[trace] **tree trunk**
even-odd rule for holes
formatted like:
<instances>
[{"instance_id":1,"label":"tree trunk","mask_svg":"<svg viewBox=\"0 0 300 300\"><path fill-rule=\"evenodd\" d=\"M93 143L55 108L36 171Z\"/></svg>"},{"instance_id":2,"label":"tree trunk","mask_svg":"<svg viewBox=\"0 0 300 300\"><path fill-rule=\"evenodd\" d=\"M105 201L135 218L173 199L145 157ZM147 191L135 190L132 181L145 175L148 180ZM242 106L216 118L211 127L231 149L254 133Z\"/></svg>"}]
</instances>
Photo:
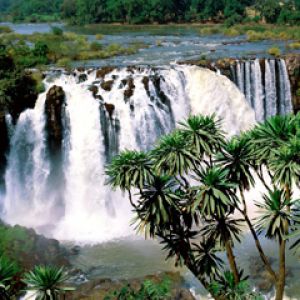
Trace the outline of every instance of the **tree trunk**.
<instances>
[{"instance_id":1,"label":"tree trunk","mask_svg":"<svg viewBox=\"0 0 300 300\"><path fill-rule=\"evenodd\" d=\"M283 298L285 288L286 274L286 240L282 236L279 241L279 269L278 280L276 286L276 295L275 300L282 300ZM285 189L286 194L286 198L289 202L291 198L291 194L290 187L287 183L284 187ZM289 231L289 225L287 220L285 223L285 234L287 235ZM288 204L288 208L287 206L288 211L290 211L290 204Z\"/></svg>"},{"instance_id":2,"label":"tree trunk","mask_svg":"<svg viewBox=\"0 0 300 300\"><path fill-rule=\"evenodd\" d=\"M235 283L238 284L240 281L238 269L236 264L235 257L233 253L232 247L231 246L230 241L227 241L225 245L227 254L228 261L229 261L230 268L234 276Z\"/></svg>"},{"instance_id":3,"label":"tree trunk","mask_svg":"<svg viewBox=\"0 0 300 300\"><path fill-rule=\"evenodd\" d=\"M278 280L276 286L276 295L275 300L282 300L283 298L285 286L286 272L285 255L286 241L282 238L279 244L279 273Z\"/></svg>"},{"instance_id":4,"label":"tree trunk","mask_svg":"<svg viewBox=\"0 0 300 300\"><path fill-rule=\"evenodd\" d=\"M249 217L248 218L247 206L242 188L240 186L240 192L242 200L244 206L243 215L247 224L254 239L256 247L259 253L261 259L265 266L267 270L270 273L275 283L277 279L277 276L273 269L272 268L268 258L267 257L264 252L260 242L257 234L253 226Z\"/></svg>"},{"instance_id":5,"label":"tree trunk","mask_svg":"<svg viewBox=\"0 0 300 300\"><path fill-rule=\"evenodd\" d=\"M133 207L136 209L137 209L137 207L134 203L132 197L131 191L129 190L128 189L129 199L130 203L132 206Z\"/></svg>"}]
</instances>

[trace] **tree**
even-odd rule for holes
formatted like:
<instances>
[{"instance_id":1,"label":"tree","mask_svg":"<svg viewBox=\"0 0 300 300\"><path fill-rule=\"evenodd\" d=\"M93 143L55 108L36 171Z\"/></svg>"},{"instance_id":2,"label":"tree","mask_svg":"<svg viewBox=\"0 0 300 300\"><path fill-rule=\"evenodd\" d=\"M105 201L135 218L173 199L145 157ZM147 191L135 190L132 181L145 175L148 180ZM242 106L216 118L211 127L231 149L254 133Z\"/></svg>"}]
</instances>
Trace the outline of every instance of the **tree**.
<instances>
[{"instance_id":1,"label":"tree","mask_svg":"<svg viewBox=\"0 0 300 300\"><path fill-rule=\"evenodd\" d=\"M259 11L261 15L261 17L265 18L266 21L270 23L275 23L277 20L280 14L281 10L280 2L276 0L257 0L255 6L258 12Z\"/></svg>"},{"instance_id":2,"label":"tree","mask_svg":"<svg viewBox=\"0 0 300 300\"><path fill-rule=\"evenodd\" d=\"M261 260L272 277L276 288L276 300L282 299L285 285L285 256L287 239L290 234L296 234L299 227L299 202L292 198L294 185L299 185L300 149L299 143L300 127L299 116L275 116L251 130L227 141L221 129L221 123L214 117L192 116L180 124L179 129L163 138L149 154L147 161L150 162L147 172L153 176L145 176L139 185L138 202L134 206L139 231L143 231L151 237L158 236L168 253L168 258L175 257L176 265L186 265L215 299L229 299L238 293L242 293L246 285L234 255L234 245L241 240L241 225L245 222L248 226L253 237ZM265 185L267 192L257 205L262 212L258 220L252 220L248 213L245 191L256 187L255 173ZM279 267L277 272L273 269L262 247L259 236L263 233L278 242L279 256ZM107 173L114 188L118 186L124 189L123 180L119 183L114 178L124 178L123 170L128 170L128 162L121 162L122 154L114 159ZM223 262L217 254L222 250L226 251L230 272L228 273ZM136 179L139 175L124 177L133 180L132 184L128 183L128 189L136 188ZM240 211L242 218L235 217L234 211ZM110 169L118 165L110 175ZM270 177L270 186L266 177Z\"/></svg>"}]
</instances>

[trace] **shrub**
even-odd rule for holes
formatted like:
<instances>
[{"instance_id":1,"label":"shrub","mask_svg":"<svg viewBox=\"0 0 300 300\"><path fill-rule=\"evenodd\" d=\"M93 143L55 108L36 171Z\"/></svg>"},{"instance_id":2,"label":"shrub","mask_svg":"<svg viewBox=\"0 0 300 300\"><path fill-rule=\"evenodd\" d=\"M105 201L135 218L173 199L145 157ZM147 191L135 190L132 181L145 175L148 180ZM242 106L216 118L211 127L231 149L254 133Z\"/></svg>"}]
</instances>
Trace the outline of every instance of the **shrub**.
<instances>
[{"instance_id":1,"label":"shrub","mask_svg":"<svg viewBox=\"0 0 300 300\"><path fill-rule=\"evenodd\" d=\"M5 33L11 33L12 31L12 29L10 27L6 26L0 26L0 34Z\"/></svg>"},{"instance_id":2,"label":"shrub","mask_svg":"<svg viewBox=\"0 0 300 300\"><path fill-rule=\"evenodd\" d=\"M100 40L103 39L104 36L101 34L96 34L95 36L96 40Z\"/></svg>"},{"instance_id":3,"label":"shrub","mask_svg":"<svg viewBox=\"0 0 300 300\"><path fill-rule=\"evenodd\" d=\"M31 75L32 79L35 80L36 84L36 92L39 93L43 93L45 90L45 86L43 82L43 74L41 72L37 71L38 72L33 72Z\"/></svg>"},{"instance_id":4,"label":"shrub","mask_svg":"<svg viewBox=\"0 0 300 300\"><path fill-rule=\"evenodd\" d=\"M154 300L164 300L170 298L170 283L171 283L169 279L165 278L161 283L155 283L150 280L146 280L142 283L141 287L137 290L133 289L131 285L127 285L122 288L118 291L111 293L104 298L104 300L139 300L143 299Z\"/></svg>"},{"instance_id":5,"label":"shrub","mask_svg":"<svg viewBox=\"0 0 300 300\"><path fill-rule=\"evenodd\" d=\"M269 48L267 52L268 54L273 56L277 57L281 55L281 50L276 46L272 46L274 47Z\"/></svg>"},{"instance_id":6,"label":"shrub","mask_svg":"<svg viewBox=\"0 0 300 300\"><path fill-rule=\"evenodd\" d=\"M59 27L55 26L50 29L52 29L52 33L57 36L62 36L63 34L63 30Z\"/></svg>"},{"instance_id":7,"label":"shrub","mask_svg":"<svg viewBox=\"0 0 300 300\"><path fill-rule=\"evenodd\" d=\"M224 35L227 36L233 37L236 36L240 35L240 32L236 29L232 27L228 28L224 30Z\"/></svg>"},{"instance_id":8,"label":"shrub","mask_svg":"<svg viewBox=\"0 0 300 300\"><path fill-rule=\"evenodd\" d=\"M211 35L220 34L221 32L220 28L215 26L209 26L211 27L207 27L201 28L199 33L204 36L207 35Z\"/></svg>"},{"instance_id":9,"label":"shrub","mask_svg":"<svg viewBox=\"0 0 300 300\"><path fill-rule=\"evenodd\" d=\"M99 43L95 41L96 42L92 42L90 45L90 49L93 51L97 51L102 50L103 47L102 44Z\"/></svg>"},{"instance_id":10,"label":"shrub","mask_svg":"<svg viewBox=\"0 0 300 300\"><path fill-rule=\"evenodd\" d=\"M70 69L71 67L71 60L68 58L62 58L58 60L56 64L58 67L67 68L65 69Z\"/></svg>"},{"instance_id":11,"label":"shrub","mask_svg":"<svg viewBox=\"0 0 300 300\"><path fill-rule=\"evenodd\" d=\"M288 46L288 48L293 49L300 49L300 42L292 42L294 43L290 43Z\"/></svg>"}]
</instances>

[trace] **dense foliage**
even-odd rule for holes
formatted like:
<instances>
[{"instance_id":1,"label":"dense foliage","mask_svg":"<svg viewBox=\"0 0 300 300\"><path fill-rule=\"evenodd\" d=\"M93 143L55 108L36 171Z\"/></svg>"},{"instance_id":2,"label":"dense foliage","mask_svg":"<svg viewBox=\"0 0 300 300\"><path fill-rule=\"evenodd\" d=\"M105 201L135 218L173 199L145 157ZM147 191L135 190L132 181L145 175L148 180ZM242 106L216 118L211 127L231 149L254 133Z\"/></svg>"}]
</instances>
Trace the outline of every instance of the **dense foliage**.
<instances>
[{"instance_id":1,"label":"dense foliage","mask_svg":"<svg viewBox=\"0 0 300 300\"><path fill-rule=\"evenodd\" d=\"M256 295L250 294L243 273L239 268L234 253L235 244L242 242L243 227L247 226L255 242L258 254L276 289L276 300L282 300L286 281L286 259L287 241L290 235L299 236L300 218L299 200L295 196L295 191L300 181L300 115L275 116L256 126L251 130L227 139L216 116L190 116L185 122L181 123L176 131L162 138L150 153L140 153L128 150L119 154L107 168L108 182L112 187L127 190L136 215L137 230L153 238L159 237L170 258L174 258L177 265L186 265L215 299L257 299ZM273 240L278 249L278 269L271 264L259 240L262 234L268 239ZM253 200L258 209L258 216L254 219L248 210L249 202ZM227 265L218 253L223 251L227 253ZM256 192L247 200L245 191ZM264 190L256 191L259 185L264 186ZM242 293L247 296L237 298ZM292 246L298 246L298 240Z\"/></svg>"},{"instance_id":2,"label":"dense foliage","mask_svg":"<svg viewBox=\"0 0 300 300\"><path fill-rule=\"evenodd\" d=\"M4 256L0 256L0 299L2 300L19 299L22 294L27 290L31 293L30 299L41 300L60 300L67 292L75 290L74 288L64 286L69 279L69 275L63 267L47 266L36 266L34 270L22 273L14 262L8 259Z\"/></svg>"},{"instance_id":3,"label":"dense foliage","mask_svg":"<svg viewBox=\"0 0 300 300\"><path fill-rule=\"evenodd\" d=\"M24 71L24 67L18 60L19 56L14 56L10 54L6 45L0 45L0 111L9 111L15 120L21 111L22 112L25 107L29 107L34 106L37 94L39 91L39 84L38 80L34 79L30 74ZM29 60L29 57L25 58Z\"/></svg>"},{"instance_id":4,"label":"dense foliage","mask_svg":"<svg viewBox=\"0 0 300 300\"><path fill-rule=\"evenodd\" d=\"M300 19L299 6L299 0L287 0L281 2L277 0L181 0L70 0L0 0L0 11L4 14L10 14L16 22L20 20L37 21L48 21L57 19L59 15L70 20L74 23L80 24L91 23L116 22L137 23L151 23L155 22L164 23L168 22L211 21L225 21L229 25L246 20L259 20L263 18L268 22L293 23L299 23ZM250 7L254 13L247 13Z\"/></svg>"},{"instance_id":5,"label":"dense foliage","mask_svg":"<svg viewBox=\"0 0 300 300\"><path fill-rule=\"evenodd\" d=\"M151 280L145 280L141 285L138 290L134 289L130 284L123 287L119 290L117 290L105 296L104 300L163 300L170 299L170 281L168 278L164 278L164 280L160 282L156 283Z\"/></svg>"}]
</instances>

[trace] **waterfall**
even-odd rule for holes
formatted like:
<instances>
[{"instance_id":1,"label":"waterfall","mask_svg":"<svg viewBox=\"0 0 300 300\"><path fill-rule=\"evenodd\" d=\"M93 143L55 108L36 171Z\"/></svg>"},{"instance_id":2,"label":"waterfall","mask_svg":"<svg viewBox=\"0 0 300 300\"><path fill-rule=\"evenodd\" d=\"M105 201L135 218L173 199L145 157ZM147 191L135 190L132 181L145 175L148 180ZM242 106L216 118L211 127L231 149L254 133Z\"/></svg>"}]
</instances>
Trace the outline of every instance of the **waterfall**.
<instances>
[{"instance_id":1,"label":"waterfall","mask_svg":"<svg viewBox=\"0 0 300 300\"><path fill-rule=\"evenodd\" d=\"M256 60L240 61L236 61L234 65L231 66L231 78L244 95L255 111L256 120L260 122L271 116L278 114L287 114L293 111L292 103L291 88L286 65L284 59L267 59L263 60L255 59Z\"/></svg>"},{"instance_id":2,"label":"waterfall","mask_svg":"<svg viewBox=\"0 0 300 300\"><path fill-rule=\"evenodd\" d=\"M36 227L43 225L44 215L54 214L57 205L51 199L55 198L54 193L48 190L46 183L50 170L48 158L46 154L46 149L44 129L44 117L43 110L44 108L45 94L41 94L37 101L35 109L29 109L22 113L15 128L10 122L10 132L12 136L10 142L11 146L11 150L8 157L8 167L5 175L6 193L3 200L4 205L3 209L5 213L4 219L13 224L18 223Z\"/></svg>"},{"instance_id":3,"label":"waterfall","mask_svg":"<svg viewBox=\"0 0 300 300\"><path fill-rule=\"evenodd\" d=\"M169 67L159 68L131 68L115 69L103 76L97 76L97 70L84 72L87 81L79 82L78 78L80 73L62 74L53 78L46 78L47 92L40 95L35 108L22 113L11 135L11 146L5 178L6 184L6 193L3 199L3 219L10 223L34 227L37 231L60 239L87 242L101 242L134 234L130 222L132 214L127 197L119 191L112 191L105 184L105 166L115 154L122 150L129 149L147 150L153 148L159 137L172 131L177 123L191 114L216 114L223 122L224 130L231 135L250 128L255 122L254 112L239 89L226 77L199 67L173 65ZM57 178L63 183L56 188L52 186L49 174L53 163L48 155L45 112L45 96L53 84L62 87L66 96L66 105L63 123L64 127L62 146L63 157L62 162L62 178ZM241 72L245 72L246 67L241 68Z\"/></svg>"}]
</instances>

